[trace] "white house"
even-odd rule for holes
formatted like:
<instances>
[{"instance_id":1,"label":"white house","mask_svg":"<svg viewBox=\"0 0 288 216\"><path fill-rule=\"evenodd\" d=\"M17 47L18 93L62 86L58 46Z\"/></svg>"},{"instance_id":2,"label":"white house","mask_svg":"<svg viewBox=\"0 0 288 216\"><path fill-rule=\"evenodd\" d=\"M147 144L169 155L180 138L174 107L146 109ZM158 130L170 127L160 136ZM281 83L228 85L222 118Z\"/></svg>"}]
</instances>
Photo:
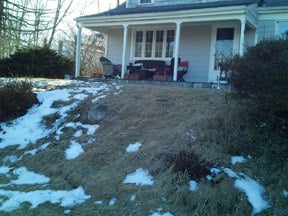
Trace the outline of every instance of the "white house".
<instances>
[{"instance_id":1,"label":"white house","mask_svg":"<svg viewBox=\"0 0 288 216\"><path fill-rule=\"evenodd\" d=\"M115 63L122 64L122 71L121 76L123 79L126 72L126 66L136 60L165 60L168 65L172 57L178 58L178 57L189 62L188 73L185 74L185 81L190 82L215 82L219 73L219 57L226 56L237 53L241 55L245 52L245 47L255 45L260 39L275 37L287 37L288 27L288 0L185 0L127 0L125 3L116 8L103 13L93 15L78 17L76 20L78 28L76 67L75 73L78 77L80 73L80 62L81 32L82 28L86 28L107 34L107 43L106 56ZM174 68L173 80L177 81L177 67ZM175 66L179 63L175 60Z\"/></svg>"}]
</instances>

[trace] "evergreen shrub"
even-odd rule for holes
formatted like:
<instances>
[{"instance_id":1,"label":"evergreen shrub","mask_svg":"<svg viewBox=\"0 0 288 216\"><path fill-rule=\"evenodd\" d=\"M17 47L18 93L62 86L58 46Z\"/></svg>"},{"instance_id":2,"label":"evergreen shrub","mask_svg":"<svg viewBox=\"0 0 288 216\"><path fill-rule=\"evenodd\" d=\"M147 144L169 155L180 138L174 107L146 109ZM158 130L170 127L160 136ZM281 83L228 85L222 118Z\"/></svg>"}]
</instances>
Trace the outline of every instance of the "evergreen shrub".
<instances>
[{"instance_id":1,"label":"evergreen shrub","mask_svg":"<svg viewBox=\"0 0 288 216\"><path fill-rule=\"evenodd\" d=\"M63 78L65 74L71 74L73 70L73 65L74 65L72 60L64 56L59 54L55 51L50 49L47 47L28 47L19 50L9 57L0 60L0 76L9 77L34 77L57 78Z\"/></svg>"}]
</instances>

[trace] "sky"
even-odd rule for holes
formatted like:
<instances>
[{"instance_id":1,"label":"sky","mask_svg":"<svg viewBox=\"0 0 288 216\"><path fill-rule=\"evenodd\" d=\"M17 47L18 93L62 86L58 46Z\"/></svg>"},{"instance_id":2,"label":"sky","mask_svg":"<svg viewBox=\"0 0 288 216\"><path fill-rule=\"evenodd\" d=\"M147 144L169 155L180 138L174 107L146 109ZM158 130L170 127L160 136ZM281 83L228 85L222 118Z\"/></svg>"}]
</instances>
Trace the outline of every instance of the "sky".
<instances>
[{"instance_id":1,"label":"sky","mask_svg":"<svg viewBox=\"0 0 288 216\"><path fill-rule=\"evenodd\" d=\"M73 11L74 18L80 15L84 15L95 14L99 13L115 8L117 4L117 0L78 0L74 0L73 8L72 8L74 12ZM124 0L119 0L120 4L121 4L126 1Z\"/></svg>"},{"instance_id":2,"label":"sky","mask_svg":"<svg viewBox=\"0 0 288 216\"><path fill-rule=\"evenodd\" d=\"M70 31L71 29L75 29L74 31L76 32L76 25L75 18L81 16L95 14L104 12L111 9L115 8L117 4L117 0L74 0L70 9L66 16L57 28L58 30L56 33L56 37L60 39L64 36L65 37L63 33L64 32ZM56 0L49 0L48 5L48 7L55 8L57 3L56 4ZM66 7L70 2L70 0L61 0L65 3ZM125 2L125 0L119 0L120 5L121 4Z\"/></svg>"}]
</instances>

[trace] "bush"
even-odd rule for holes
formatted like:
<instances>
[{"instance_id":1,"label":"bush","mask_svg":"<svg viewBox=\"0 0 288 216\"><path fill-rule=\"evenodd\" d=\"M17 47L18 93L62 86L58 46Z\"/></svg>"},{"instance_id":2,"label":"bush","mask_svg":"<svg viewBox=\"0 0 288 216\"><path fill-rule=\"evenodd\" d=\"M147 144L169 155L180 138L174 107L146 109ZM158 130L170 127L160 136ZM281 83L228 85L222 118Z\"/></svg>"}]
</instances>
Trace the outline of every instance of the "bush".
<instances>
[{"instance_id":1,"label":"bush","mask_svg":"<svg viewBox=\"0 0 288 216\"><path fill-rule=\"evenodd\" d=\"M254 108L255 113L262 117L268 117L272 120L282 124L287 124L288 120L288 96L287 92L288 88L288 40L265 40L258 43L256 46L249 48L243 57L236 56L230 61L228 61L228 67L231 71L231 76L230 78L232 87L235 92L235 94L241 98L247 99L253 105L257 105Z\"/></svg>"},{"instance_id":2,"label":"bush","mask_svg":"<svg viewBox=\"0 0 288 216\"><path fill-rule=\"evenodd\" d=\"M9 57L4 59L0 60L0 76L11 77L27 76L32 77L60 78L64 78L64 74L70 74L73 70L73 61L66 57L59 54L52 50L47 47L30 47L24 48L19 50L15 53Z\"/></svg>"},{"instance_id":3,"label":"bush","mask_svg":"<svg viewBox=\"0 0 288 216\"><path fill-rule=\"evenodd\" d=\"M38 102L38 100L35 93L32 92L32 85L30 82L26 81L19 81L15 80L13 81L9 81L2 84L0 84L0 122L3 122L14 119L25 114L30 107L34 104Z\"/></svg>"},{"instance_id":4,"label":"bush","mask_svg":"<svg viewBox=\"0 0 288 216\"><path fill-rule=\"evenodd\" d=\"M200 179L210 174L210 168L212 165L205 161L201 161L199 157L193 152L180 151L180 152L174 154L170 154L166 155L166 160L168 163L168 167L173 166L173 168L174 172L178 173L178 172L182 173L186 173L193 179L199 180Z\"/></svg>"}]
</instances>

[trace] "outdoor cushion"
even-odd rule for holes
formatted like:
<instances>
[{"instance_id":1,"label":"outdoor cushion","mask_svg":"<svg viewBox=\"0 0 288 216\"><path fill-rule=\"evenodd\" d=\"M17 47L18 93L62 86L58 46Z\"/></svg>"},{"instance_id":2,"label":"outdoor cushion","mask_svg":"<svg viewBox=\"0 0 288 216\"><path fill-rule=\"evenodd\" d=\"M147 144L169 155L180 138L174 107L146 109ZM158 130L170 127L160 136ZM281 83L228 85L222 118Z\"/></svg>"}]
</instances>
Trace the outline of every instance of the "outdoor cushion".
<instances>
[{"instance_id":1,"label":"outdoor cushion","mask_svg":"<svg viewBox=\"0 0 288 216\"><path fill-rule=\"evenodd\" d=\"M136 63L134 64L143 64L143 69L156 69L156 73L162 73L164 72L164 68L166 65L165 61L161 60L138 60L134 62Z\"/></svg>"}]
</instances>

